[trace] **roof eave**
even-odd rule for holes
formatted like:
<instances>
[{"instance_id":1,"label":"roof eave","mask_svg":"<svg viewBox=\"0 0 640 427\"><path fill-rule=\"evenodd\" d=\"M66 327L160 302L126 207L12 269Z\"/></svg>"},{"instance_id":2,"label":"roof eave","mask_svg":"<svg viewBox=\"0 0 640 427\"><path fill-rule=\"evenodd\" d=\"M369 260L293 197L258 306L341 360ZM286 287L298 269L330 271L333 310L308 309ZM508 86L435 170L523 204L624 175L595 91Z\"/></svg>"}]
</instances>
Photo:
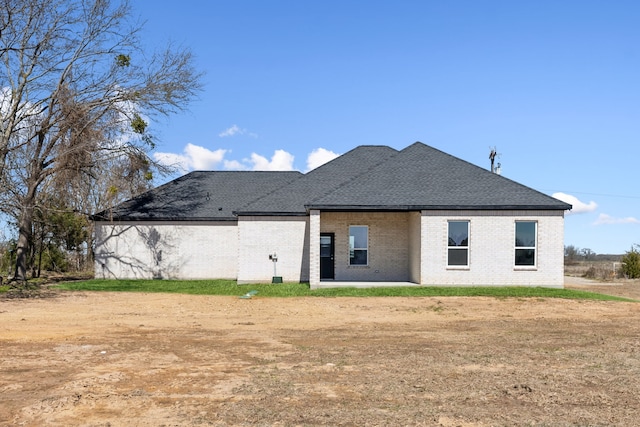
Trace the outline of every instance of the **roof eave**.
<instances>
[{"instance_id":1,"label":"roof eave","mask_svg":"<svg viewBox=\"0 0 640 427\"><path fill-rule=\"evenodd\" d=\"M288 211L290 212L284 211L234 211L235 216L307 216L307 211Z\"/></svg>"},{"instance_id":2,"label":"roof eave","mask_svg":"<svg viewBox=\"0 0 640 427\"><path fill-rule=\"evenodd\" d=\"M237 217L166 217L151 217L147 218L135 217L121 217L115 216L112 218L99 217L95 216L91 219L96 222L152 222L175 221L193 222L232 221L237 221Z\"/></svg>"},{"instance_id":3,"label":"roof eave","mask_svg":"<svg viewBox=\"0 0 640 427\"><path fill-rule=\"evenodd\" d=\"M432 210L563 210L561 211L569 210L573 207L567 204L551 205L331 205L311 204L304 207L308 210L343 211L409 211Z\"/></svg>"}]
</instances>

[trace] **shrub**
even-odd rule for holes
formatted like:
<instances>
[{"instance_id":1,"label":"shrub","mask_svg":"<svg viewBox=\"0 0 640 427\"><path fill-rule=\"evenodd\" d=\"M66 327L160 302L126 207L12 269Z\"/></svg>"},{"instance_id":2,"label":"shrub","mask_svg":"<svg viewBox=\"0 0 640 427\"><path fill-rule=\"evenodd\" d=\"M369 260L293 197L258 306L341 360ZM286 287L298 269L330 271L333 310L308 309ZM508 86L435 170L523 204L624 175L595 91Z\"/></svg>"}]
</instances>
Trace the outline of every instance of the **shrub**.
<instances>
[{"instance_id":1,"label":"shrub","mask_svg":"<svg viewBox=\"0 0 640 427\"><path fill-rule=\"evenodd\" d=\"M637 248L633 248L629 251L621 258L623 263L622 268L623 273L629 278L635 279L636 278L640 278L640 253Z\"/></svg>"},{"instance_id":2,"label":"shrub","mask_svg":"<svg viewBox=\"0 0 640 427\"><path fill-rule=\"evenodd\" d=\"M616 276L616 271L613 270L610 263L599 263L590 265L588 269L583 273L582 277L590 279L598 280L609 281L613 280Z\"/></svg>"}]
</instances>

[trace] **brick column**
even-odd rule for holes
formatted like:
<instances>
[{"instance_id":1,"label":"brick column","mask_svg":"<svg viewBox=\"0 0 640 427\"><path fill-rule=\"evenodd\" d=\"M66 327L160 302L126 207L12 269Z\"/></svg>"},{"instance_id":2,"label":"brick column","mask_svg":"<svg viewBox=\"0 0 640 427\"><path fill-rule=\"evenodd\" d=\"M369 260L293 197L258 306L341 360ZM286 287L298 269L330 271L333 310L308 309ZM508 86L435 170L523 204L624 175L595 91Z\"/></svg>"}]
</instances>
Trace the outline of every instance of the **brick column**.
<instances>
[{"instance_id":1,"label":"brick column","mask_svg":"<svg viewBox=\"0 0 640 427\"><path fill-rule=\"evenodd\" d=\"M429 273L428 261L429 251L428 240L430 236L427 230L428 224L428 218L426 215L426 211L422 210L420 214L421 215L420 220L420 278L419 284L422 285L428 283L428 277Z\"/></svg>"},{"instance_id":2,"label":"brick column","mask_svg":"<svg viewBox=\"0 0 640 427\"><path fill-rule=\"evenodd\" d=\"M320 210L311 210L310 213L309 240L309 246L310 244L309 253L310 259L309 263L310 285L310 289L316 289L320 284Z\"/></svg>"}]
</instances>

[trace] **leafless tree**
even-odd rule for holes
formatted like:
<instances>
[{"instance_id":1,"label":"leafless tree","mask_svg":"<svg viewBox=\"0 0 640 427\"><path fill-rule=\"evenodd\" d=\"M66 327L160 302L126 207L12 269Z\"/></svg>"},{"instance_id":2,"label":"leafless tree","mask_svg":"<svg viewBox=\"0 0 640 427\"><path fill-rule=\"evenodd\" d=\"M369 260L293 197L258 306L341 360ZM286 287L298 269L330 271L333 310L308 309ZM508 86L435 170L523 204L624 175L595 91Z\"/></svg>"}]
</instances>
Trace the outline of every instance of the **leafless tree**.
<instances>
[{"instance_id":1,"label":"leafless tree","mask_svg":"<svg viewBox=\"0 0 640 427\"><path fill-rule=\"evenodd\" d=\"M201 74L195 70L189 49L168 47L162 51L149 54L140 49L139 33L142 25L133 19L128 1L94 0L0 0L0 61L5 68L0 77L0 185L3 210L15 218L19 230L14 278L26 279L34 216L39 192L73 186L69 183L106 177L97 173L110 163L124 165L136 171L148 170L151 163L148 153L154 144L146 125L150 119L184 110L201 88Z\"/></svg>"}]
</instances>

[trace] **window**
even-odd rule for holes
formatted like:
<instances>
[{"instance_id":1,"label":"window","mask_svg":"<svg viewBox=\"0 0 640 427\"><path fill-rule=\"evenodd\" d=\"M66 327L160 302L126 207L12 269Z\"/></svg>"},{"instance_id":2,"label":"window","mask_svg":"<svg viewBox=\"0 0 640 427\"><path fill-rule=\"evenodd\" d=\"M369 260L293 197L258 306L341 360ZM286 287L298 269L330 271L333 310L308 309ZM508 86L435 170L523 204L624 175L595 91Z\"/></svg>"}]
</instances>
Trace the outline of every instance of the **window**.
<instances>
[{"instance_id":1,"label":"window","mask_svg":"<svg viewBox=\"0 0 640 427\"><path fill-rule=\"evenodd\" d=\"M349 265L368 265L368 226L349 226Z\"/></svg>"},{"instance_id":2,"label":"window","mask_svg":"<svg viewBox=\"0 0 640 427\"><path fill-rule=\"evenodd\" d=\"M535 266L535 262L536 258L537 224L535 221L517 221L515 224L515 266Z\"/></svg>"},{"instance_id":3,"label":"window","mask_svg":"<svg viewBox=\"0 0 640 427\"><path fill-rule=\"evenodd\" d=\"M448 266L468 266L469 262L468 252L469 240L469 221L448 221Z\"/></svg>"}]
</instances>

